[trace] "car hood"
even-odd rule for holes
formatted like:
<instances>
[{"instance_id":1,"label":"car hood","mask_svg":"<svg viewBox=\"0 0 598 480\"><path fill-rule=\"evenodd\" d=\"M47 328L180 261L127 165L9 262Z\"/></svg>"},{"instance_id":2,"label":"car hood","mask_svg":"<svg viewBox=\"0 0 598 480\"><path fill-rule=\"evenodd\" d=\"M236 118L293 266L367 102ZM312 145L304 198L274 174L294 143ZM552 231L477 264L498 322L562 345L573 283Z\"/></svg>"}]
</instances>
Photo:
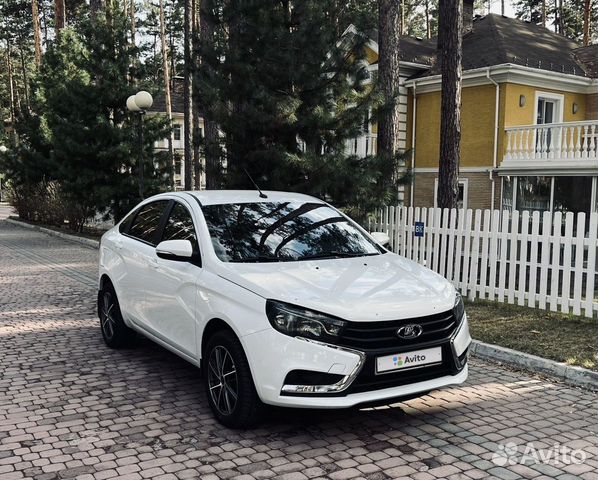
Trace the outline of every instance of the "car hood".
<instances>
[{"instance_id":1,"label":"car hood","mask_svg":"<svg viewBox=\"0 0 598 480\"><path fill-rule=\"evenodd\" d=\"M256 263L222 263L219 275L224 278L265 298L287 302L353 321L369 321L403 319L428 315L449 310L454 306L455 289L447 280L428 269L393 253L387 253L382 255L351 258L288 262Z\"/></svg>"}]
</instances>

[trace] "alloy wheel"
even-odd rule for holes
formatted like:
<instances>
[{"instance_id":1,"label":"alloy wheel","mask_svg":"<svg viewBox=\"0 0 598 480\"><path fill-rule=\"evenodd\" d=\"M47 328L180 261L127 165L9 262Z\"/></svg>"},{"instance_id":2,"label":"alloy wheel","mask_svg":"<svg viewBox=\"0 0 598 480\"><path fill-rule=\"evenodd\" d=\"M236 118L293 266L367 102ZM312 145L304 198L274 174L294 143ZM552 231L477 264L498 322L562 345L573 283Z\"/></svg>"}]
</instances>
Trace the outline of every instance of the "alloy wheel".
<instances>
[{"instance_id":1,"label":"alloy wheel","mask_svg":"<svg viewBox=\"0 0 598 480\"><path fill-rule=\"evenodd\" d=\"M110 292L104 292L102 299L101 318L101 327L104 334L108 340L112 339L114 336L116 328L116 319L114 318L115 304L112 296Z\"/></svg>"},{"instance_id":2,"label":"alloy wheel","mask_svg":"<svg viewBox=\"0 0 598 480\"><path fill-rule=\"evenodd\" d=\"M230 352L223 345L217 345L211 351L208 363L208 380L209 392L213 403L218 410L223 415L229 415L234 411L238 398L238 383L236 367Z\"/></svg>"}]
</instances>

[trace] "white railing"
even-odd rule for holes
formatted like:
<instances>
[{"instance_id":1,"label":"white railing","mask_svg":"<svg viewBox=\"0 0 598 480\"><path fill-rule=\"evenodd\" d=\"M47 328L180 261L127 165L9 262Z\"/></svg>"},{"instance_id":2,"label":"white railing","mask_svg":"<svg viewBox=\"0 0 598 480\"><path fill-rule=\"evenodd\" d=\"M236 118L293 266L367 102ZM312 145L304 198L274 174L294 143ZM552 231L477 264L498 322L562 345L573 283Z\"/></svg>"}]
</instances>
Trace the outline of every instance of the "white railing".
<instances>
[{"instance_id":1,"label":"white railing","mask_svg":"<svg viewBox=\"0 0 598 480\"><path fill-rule=\"evenodd\" d=\"M430 268L448 279L471 299L480 298L581 315L592 317L598 312L597 250L598 246L598 213L560 213L519 211L479 210L444 210L436 208L386 207L377 212L369 226L370 231L385 231L390 237L390 248L395 252Z\"/></svg>"},{"instance_id":2,"label":"white railing","mask_svg":"<svg viewBox=\"0 0 598 480\"><path fill-rule=\"evenodd\" d=\"M505 128L506 138L505 161L515 160L560 159L572 159L581 160L598 158L598 120L594 121L558 123L510 127Z\"/></svg>"},{"instance_id":3,"label":"white railing","mask_svg":"<svg viewBox=\"0 0 598 480\"><path fill-rule=\"evenodd\" d=\"M377 138L376 134L367 133L361 136L347 141L347 149L348 153L352 155L356 155L362 158L368 156L377 154Z\"/></svg>"}]
</instances>

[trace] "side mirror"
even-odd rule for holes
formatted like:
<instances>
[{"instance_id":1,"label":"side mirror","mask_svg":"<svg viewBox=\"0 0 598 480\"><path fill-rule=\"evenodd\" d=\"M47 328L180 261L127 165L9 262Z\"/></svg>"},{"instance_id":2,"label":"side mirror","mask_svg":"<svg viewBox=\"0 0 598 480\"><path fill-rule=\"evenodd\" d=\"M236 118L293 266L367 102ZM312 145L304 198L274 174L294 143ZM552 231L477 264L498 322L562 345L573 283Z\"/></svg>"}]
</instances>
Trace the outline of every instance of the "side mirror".
<instances>
[{"instance_id":1,"label":"side mirror","mask_svg":"<svg viewBox=\"0 0 598 480\"><path fill-rule=\"evenodd\" d=\"M189 261L193 255L193 248L191 242L188 240L167 240L160 243L156 246L156 255L161 258L168 260L179 261Z\"/></svg>"},{"instance_id":2,"label":"side mirror","mask_svg":"<svg viewBox=\"0 0 598 480\"><path fill-rule=\"evenodd\" d=\"M381 232L372 232L370 235L376 242L382 246L387 246L390 242L390 238L387 233Z\"/></svg>"}]
</instances>

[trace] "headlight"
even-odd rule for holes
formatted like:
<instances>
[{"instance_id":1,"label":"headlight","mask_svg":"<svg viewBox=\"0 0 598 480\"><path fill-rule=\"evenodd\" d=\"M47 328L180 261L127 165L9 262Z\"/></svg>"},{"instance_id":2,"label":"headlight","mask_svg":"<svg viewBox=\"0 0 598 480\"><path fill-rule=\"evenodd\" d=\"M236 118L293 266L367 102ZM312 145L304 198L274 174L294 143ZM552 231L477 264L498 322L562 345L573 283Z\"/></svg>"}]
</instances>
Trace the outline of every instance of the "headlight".
<instances>
[{"instance_id":1,"label":"headlight","mask_svg":"<svg viewBox=\"0 0 598 480\"><path fill-rule=\"evenodd\" d=\"M455 303L453 309L453 314L458 323L460 322L465 312L463 300L461 294L457 291L456 296Z\"/></svg>"},{"instance_id":2,"label":"headlight","mask_svg":"<svg viewBox=\"0 0 598 480\"><path fill-rule=\"evenodd\" d=\"M345 321L317 312L288 304L271 300L268 300L266 304L266 312L271 325L278 331L284 334L292 336L298 336L316 339L325 340L328 338L332 340L340 335L346 323Z\"/></svg>"}]
</instances>

